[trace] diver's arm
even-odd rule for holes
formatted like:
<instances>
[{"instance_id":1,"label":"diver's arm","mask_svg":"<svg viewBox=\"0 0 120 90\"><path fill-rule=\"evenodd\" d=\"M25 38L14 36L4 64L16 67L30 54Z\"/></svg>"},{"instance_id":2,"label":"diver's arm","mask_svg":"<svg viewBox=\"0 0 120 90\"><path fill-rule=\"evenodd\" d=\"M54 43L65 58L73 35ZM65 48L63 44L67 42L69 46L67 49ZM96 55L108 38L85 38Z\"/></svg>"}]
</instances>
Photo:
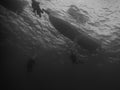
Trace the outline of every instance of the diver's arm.
<instances>
[{"instance_id":1,"label":"diver's arm","mask_svg":"<svg viewBox=\"0 0 120 90\"><path fill-rule=\"evenodd\" d=\"M43 9L42 10L42 11L49 15L49 12L47 10Z\"/></svg>"}]
</instances>

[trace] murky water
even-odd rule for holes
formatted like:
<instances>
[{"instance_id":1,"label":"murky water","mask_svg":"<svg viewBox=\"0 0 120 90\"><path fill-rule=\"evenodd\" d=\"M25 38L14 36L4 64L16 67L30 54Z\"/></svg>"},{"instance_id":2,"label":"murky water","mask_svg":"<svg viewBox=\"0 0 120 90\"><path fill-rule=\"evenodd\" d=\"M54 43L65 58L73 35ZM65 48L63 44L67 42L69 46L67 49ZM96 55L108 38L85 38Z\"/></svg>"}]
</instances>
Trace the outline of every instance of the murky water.
<instances>
[{"instance_id":1,"label":"murky water","mask_svg":"<svg viewBox=\"0 0 120 90\"><path fill-rule=\"evenodd\" d=\"M118 16L119 12L118 8L109 4L111 8L103 9L101 11L102 4L98 4L98 2L103 3L98 0L95 2L94 0L87 2L87 0L79 2L79 4L72 0L73 1L54 0L51 2L47 0L47 2L43 1L41 7L45 8L48 7L63 16L63 18L69 22L71 22L78 27L82 27L85 31L93 37L96 38L102 42L102 47L106 52L100 53L94 56L92 56L87 52L77 46L71 41L67 38L59 33L50 23L47 15L43 13L42 18L37 17L31 10L29 5L24 12L18 15L2 7L0 13L0 25L1 29L0 33L1 38L0 42L1 52L1 63L3 83L7 86L3 88L12 88L16 90L26 89L34 90L42 88L55 88L59 89L64 88L73 88L77 89L86 88L99 88L103 89L105 87L109 88L113 87L114 89L119 87L120 75L120 71L119 59L120 61L119 52L119 20L120 20ZM71 49L79 58L79 60L85 61L85 64L72 64L70 57L70 53ZM27 72L27 64L30 58L34 58L36 64L33 64L33 68L32 72ZM96 6L91 5L91 2L94 2ZM71 3L74 4L73 7L70 8ZM75 15L70 14L72 10ZM107 0L103 0L107 4ZM104 10L108 10L105 13ZM56 10L54 7L57 6Z\"/></svg>"}]
</instances>

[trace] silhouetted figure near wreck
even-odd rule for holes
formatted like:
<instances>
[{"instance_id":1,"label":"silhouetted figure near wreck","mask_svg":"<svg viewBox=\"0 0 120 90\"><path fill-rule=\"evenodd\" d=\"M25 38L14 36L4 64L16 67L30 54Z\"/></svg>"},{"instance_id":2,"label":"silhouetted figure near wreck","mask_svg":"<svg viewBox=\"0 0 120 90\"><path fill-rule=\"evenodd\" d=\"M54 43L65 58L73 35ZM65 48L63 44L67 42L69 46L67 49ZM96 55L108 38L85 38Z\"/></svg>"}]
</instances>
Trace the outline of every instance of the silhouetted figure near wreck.
<instances>
[{"instance_id":1,"label":"silhouetted figure near wreck","mask_svg":"<svg viewBox=\"0 0 120 90\"><path fill-rule=\"evenodd\" d=\"M43 12L39 5L41 3L36 1L37 0L32 0L32 4L33 12L38 14L39 16L40 17L41 17L41 13L43 13Z\"/></svg>"},{"instance_id":2,"label":"silhouetted figure near wreck","mask_svg":"<svg viewBox=\"0 0 120 90\"><path fill-rule=\"evenodd\" d=\"M77 58L75 54L72 52L71 51L70 58L71 59L73 64L76 64L74 63L79 64L77 62Z\"/></svg>"},{"instance_id":3,"label":"silhouetted figure near wreck","mask_svg":"<svg viewBox=\"0 0 120 90\"><path fill-rule=\"evenodd\" d=\"M32 58L30 58L27 63L27 72L32 72L33 71L33 67L35 63L35 60Z\"/></svg>"},{"instance_id":4,"label":"silhouetted figure near wreck","mask_svg":"<svg viewBox=\"0 0 120 90\"><path fill-rule=\"evenodd\" d=\"M78 59L76 55L77 54L74 54L71 50L70 57L70 58L73 64L79 64L77 63L84 64L85 64L85 62L81 60Z\"/></svg>"}]
</instances>

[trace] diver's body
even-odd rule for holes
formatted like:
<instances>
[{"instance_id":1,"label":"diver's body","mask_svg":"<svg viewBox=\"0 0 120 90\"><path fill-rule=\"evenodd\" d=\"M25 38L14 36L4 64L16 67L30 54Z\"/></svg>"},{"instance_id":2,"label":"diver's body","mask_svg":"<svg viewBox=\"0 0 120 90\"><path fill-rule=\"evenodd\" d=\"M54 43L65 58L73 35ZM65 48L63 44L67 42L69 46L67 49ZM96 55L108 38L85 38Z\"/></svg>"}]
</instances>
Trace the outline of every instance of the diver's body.
<instances>
[{"instance_id":1,"label":"diver's body","mask_svg":"<svg viewBox=\"0 0 120 90\"><path fill-rule=\"evenodd\" d=\"M77 65L77 58L75 54L72 52L71 51L70 58L73 64L75 64L76 63Z\"/></svg>"},{"instance_id":2,"label":"diver's body","mask_svg":"<svg viewBox=\"0 0 120 90\"><path fill-rule=\"evenodd\" d=\"M32 58L30 58L27 63L27 72L32 72L33 71L33 67L35 63L35 60Z\"/></svg>"},{"instance_id":3,"label":"diver's body","mask_svg":"<svg viewBox=\"0 0 120 90\"><path fill-rule=\"evenodd\" d=\"M71 50L70 56L70 60L71 60L73 64L85 64L85 62L79 59L76 54L72 51Z\"/></svg>"},{"instance_id":4,"label":"diver's body","mask_svg":"<svg viewBox=\"0 0 120 90\"><path fill-rule=\"evenodd\" d=\"M40 17L41 17L41 13L43 13L43 12L40 7L39 4L41 3L36 1L37 0L32 0L32 4L33 12L38 14L39 16Z\"/></svg>"}]
</instances>

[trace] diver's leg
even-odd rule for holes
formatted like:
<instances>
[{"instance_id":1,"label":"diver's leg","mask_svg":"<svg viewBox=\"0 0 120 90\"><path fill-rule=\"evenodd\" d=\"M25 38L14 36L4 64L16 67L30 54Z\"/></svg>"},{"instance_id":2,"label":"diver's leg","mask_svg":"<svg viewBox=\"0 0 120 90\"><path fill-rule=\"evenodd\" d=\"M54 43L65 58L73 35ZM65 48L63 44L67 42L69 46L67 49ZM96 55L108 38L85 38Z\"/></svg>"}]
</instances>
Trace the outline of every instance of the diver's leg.
<instances>
[{"instance_id":1,"label":"diver's leg","mask_svg":"<svg viewBox=\"0 0 120 90\"><path fill-rule=\"evenodd\" d=\"M34 12L35 16L36 14L36 9Z\"/></svg>"},{"instance_id":2,"label":"diver's leg","mask_svg":"<svg viewBox=\"0 0 120 90\"><path fill-rule=\"evenodd\" d=\"M33 9L34 14L36 10L33 8Z\"/></svg>"},{"instance_id":3,"label":"diver's leg","mask_svg":"<svg viewBox=\"0 0 120 90\"><path fill-rule=\"evenodd\" d=\"M43 13L43 11L44 10L40 9L40 12Z\"/></svg>"},{"instance_id":4,"label":"diver's leg","mask_svg":"<svg viewBox=\"0 0 120 90\"><path fill-rule=\"evenodd\" d=\"M38 13L39 17L41 17L41 13L40 10L37 10L37 15Z\"/></svg>"},{"instance_id":5,"label":"diver's leg","mask_svg":"<svg viewBox=\"0 0 120 90\"><path fill-rule=\"evenodd\" d=\"M41 18L41 14L39 14L40 19Z\"/></svg>"},{"instance_id":6,"label":"diver's leg","mask_svg":"<svg viewBox=\"0 0 120 90\"><path fill-rule=\"evenodd\" d=\"M43 13L47 11L43 8L42 11Z\"/></svg>"},{"instance_id":7,"label":"diver's leg","mask_svg":"<svg viewBox=\"0 0 120 90\"><path fill-rule=\"evenodd\" d=\"M34 59L30 59L29 61L28 59L27 66L27 72L32 72L34 64L35 64L35 60Z\"/></svg>"}]
</instances>

